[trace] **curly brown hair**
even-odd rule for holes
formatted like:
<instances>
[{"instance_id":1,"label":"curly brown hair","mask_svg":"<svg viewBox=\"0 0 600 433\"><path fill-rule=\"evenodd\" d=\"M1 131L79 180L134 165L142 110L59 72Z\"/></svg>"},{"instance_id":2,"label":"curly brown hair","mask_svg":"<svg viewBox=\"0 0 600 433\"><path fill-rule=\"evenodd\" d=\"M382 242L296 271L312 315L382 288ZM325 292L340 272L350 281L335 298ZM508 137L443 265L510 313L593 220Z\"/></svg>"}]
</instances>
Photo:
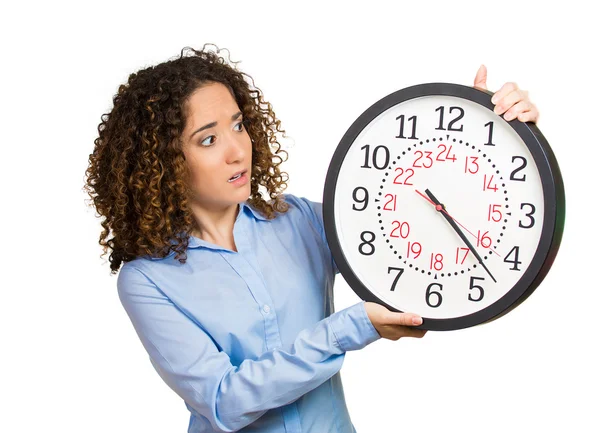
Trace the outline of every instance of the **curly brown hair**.
<instances>
[{"instance_id":1,"label":"curly brown hair","mask_svg":"<svg viewBox=\"0 0 600 433\"><path fill-rule=\"evenodd\" d=\"M235 62L228 61L217 51L206 50L206 43L201 51L185 46L178 57L131 74L127 83L119 86L118 92L113 98L113 109L102 115L93 152L89 158L84 189L89 195L99 215L104 217L99 243L103 248L102 258L111 249L109 258L111 274L115 274L123 263L141 256L166 257L173 250L180 263L185 263L189 238L196 225L190 205L193 195L191 187L191 175L182 150L182 134L185 129L189 97L201 86L210 82L220 82L228 87L242 112L244 125L252 141L251 193L248 202L269 220L289 209L281 194L287 187L288 173L280 171L279 165L286 160L288 155L278 142L277 133L285 135L270 103L264 100L261 90L255 87L253 78L238 70ZM265 190L271 200L265 200L260 189Z\"/></svg>"}]
</instances>

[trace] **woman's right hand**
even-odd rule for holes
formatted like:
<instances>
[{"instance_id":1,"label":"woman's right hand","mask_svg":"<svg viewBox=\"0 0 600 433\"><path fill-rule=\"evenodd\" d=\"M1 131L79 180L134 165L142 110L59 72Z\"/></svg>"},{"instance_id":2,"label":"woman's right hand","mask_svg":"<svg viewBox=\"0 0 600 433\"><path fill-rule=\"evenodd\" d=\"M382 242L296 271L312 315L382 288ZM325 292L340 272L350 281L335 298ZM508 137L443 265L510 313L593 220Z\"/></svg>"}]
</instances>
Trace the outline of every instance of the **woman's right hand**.
<instances>
[{"instance_id":1,"label":"woman's right hand","mask_svg":"<svg viewBox=\"0 0 600 433\"><path fill-rule=\"evenodd\" d=\"M394 312L379 304L372 302L365 302L365 308L369 318L375 328L382 338L390 339L395 341L402 337L407 337L422 338L427 331L420 329L412 328L422 324L422 318L416 314L410 313L402 313Z\"/></svg>"}]
</instances>

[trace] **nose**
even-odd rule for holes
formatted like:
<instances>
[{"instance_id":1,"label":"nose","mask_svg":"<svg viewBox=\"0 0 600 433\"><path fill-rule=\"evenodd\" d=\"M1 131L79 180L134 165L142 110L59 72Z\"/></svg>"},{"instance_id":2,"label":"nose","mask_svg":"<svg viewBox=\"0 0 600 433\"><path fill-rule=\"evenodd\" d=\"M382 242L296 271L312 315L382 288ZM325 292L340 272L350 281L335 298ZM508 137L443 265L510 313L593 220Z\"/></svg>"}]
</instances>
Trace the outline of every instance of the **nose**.
<instances>
[{"instance_id":1,"label":"nose","mask_svg":"<svg viewBox=\"0 0 600 433\"><path fill-rule=\"evenodd\" d=\"M244 161L250 148L249 143L250 139L245 133L243 137L232 137L230 141L229 141L227 157L227 163L232 164L230 163L240 162Z\"/></svg>"}]
</instances>

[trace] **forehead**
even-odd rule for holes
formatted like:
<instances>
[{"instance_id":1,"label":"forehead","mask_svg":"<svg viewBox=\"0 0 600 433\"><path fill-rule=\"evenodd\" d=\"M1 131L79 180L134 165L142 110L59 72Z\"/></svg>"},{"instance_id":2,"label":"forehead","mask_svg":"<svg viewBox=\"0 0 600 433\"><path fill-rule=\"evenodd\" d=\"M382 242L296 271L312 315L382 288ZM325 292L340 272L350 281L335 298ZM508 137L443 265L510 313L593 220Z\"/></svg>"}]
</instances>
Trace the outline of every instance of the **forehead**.
<instances>
[{"instance_id":1,"label":"forehead","mask_svg":"<svg viewBox=\"0 0 600 433\"><path fill-rule=\"evenodd\" d=\"M216 121L218 116L229 117L239 110L238 106L231 92L228 87L221 83L216 83L212 82L203 85L195 91L190 97L188 101L188 114L192 123L203 121Z\"/></svg>"}]
</instances>

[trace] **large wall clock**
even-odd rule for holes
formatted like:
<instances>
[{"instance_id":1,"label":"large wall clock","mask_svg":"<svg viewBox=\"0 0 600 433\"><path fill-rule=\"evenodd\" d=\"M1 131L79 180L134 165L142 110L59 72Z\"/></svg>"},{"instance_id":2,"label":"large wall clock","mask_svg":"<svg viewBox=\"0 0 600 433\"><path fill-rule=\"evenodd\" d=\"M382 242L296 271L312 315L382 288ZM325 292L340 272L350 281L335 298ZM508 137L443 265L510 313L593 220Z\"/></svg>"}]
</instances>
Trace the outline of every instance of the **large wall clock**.
<instances>
[{"instance_id":1,"label":"large wall clock","mask_svg":"<svg viewBox=\"0 0 600 433\"><path fill-rule=\"evenodd\" d=\"M415 312L424 318L420 328L432 330L454 330L489 322L509 312L526 299L544 279L558 251L564 227L565 199L563 182L556 159L547 141L535 124L513 120L508 122L494 112L490 92L452 83L428 83L399 90L378 101L357 118L344 135L334 153L327 173L323 199L323 214L326 237L336 263L345 280L361 299L382 304L392 311Z\"/></svg>"}]
</instances>

